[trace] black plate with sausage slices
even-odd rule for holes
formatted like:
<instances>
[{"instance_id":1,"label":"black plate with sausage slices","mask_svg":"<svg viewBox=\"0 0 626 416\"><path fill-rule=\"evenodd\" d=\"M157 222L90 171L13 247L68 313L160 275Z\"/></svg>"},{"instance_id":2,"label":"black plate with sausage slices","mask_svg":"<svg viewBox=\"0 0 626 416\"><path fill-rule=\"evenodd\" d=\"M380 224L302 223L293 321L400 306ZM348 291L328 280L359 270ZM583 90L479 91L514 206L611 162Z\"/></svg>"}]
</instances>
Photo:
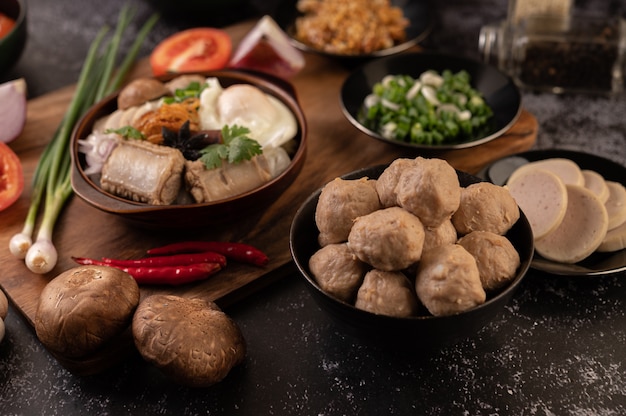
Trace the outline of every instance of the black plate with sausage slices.
<instances>
[{"instance_id":1,"label":"black plate with sausage slices","mask_svg":"<svg viewBox=\"0 0 626 416\"><path fill-rule=\"evenodd\" d=\"M550 149L546 150L535 150L516 154L499 160L486 167L480 176L498 185L505 184L512 172L518 167L529 162L552 158L565 158L574 161L582 169L594 170L606 179L620 183L626 186L626 167L608 159L595 155L571 150L557 149ZM593 276L611 274L626 270L626 248L616 252L602 253L596 252L580 262L573 264L567 264L550 261L540 256L536 253L531 263L533 269L556 275L575 276Z\"/></svg>"}]
</instances>

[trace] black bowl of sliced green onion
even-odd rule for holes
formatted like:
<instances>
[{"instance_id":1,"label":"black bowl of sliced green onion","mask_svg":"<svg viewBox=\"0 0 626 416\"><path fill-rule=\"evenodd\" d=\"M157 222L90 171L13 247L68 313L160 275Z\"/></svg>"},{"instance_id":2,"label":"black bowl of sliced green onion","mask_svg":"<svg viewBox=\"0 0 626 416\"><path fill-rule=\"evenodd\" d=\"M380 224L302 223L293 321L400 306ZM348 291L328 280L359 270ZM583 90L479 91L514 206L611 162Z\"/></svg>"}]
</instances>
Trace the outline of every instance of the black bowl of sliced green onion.
<instances>
[{"instance_id":1,"label":"black bowl of sliced green onion","mask_svg":"<svg viewBox=\"0 0 626 416\"><path fill-rule=\"evenodd\" d=\"M418 52L397 55L379 59L365 64L350 74L343 84L340 97L343 113L354 126L371 137L396 145L418 149L460 149L476 146L497 138L511 128L518 118L522 108L520 91L511 78L494 67L466 58L436 53Z\"/></svg>"}]
</instances>

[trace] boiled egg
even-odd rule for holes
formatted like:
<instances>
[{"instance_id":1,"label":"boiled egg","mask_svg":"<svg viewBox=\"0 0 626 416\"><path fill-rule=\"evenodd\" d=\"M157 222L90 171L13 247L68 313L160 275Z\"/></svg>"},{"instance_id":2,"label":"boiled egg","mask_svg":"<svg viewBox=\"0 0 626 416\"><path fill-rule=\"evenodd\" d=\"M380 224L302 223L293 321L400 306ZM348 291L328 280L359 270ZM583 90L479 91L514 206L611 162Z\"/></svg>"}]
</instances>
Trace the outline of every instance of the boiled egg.
<instances>
[{"instance_id":1,"label":"boiled egg","mask_svg":"<svg viewBox=\"0 0 626 416\"><path fill-rule=\"evenodd\" d=\"M295 117L288 107L275 97L265 93L255 86L247 84L237 84L223 88L211 80L208 88L204 89L200 97L200 107L199 111L201 128L206 130L215 129L220 130L225 125L231 126L236 125L247 127L250 131L249 136L258 142L263 147L277 147L292 139L297 134L297 123Z\"/></svg>"}]
</instances>

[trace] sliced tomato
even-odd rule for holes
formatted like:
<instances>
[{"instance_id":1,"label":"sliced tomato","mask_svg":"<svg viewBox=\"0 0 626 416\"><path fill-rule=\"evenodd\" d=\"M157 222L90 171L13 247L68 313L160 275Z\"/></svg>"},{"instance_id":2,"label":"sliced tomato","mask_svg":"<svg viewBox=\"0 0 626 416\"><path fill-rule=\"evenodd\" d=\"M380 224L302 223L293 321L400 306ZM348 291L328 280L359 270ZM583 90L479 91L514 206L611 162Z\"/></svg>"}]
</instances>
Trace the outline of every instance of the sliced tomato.
<instances>
[{"instance_id":1,"label":"sliced tomato","mask_svg":"<svg viewBox=\"0 0 626 416\"><path fill-rule=\"evenodd\" d=\"M19 158L8 145L0 141L0 211L1 211L13 204L19 197L23 191L24 185L23 169Z\"/></svg>"},{"instance_id":2,"label":"sliced tomato","mask_svg":"<svg viewBox=\"0 0 626 416\"><path fill-rule=\"evenodd\" d=\"M150 63L154 75L158 76L170 73L183 73L215 70L224 68L228 63L232 50L232 42L230 36L223 30L212 28L193 28L175 34L162 41L153 51L150 56Z\"/></svg>"},{"instance_id":3,"label":"sliced tomato","mask_svg":"<svg viewBox=\"0 0 626 416\"><path fill-rule=\"evenodd\" d=\"M0 38L4 37L6 35L11 31L15 24L15 21L6 15L2 13L0 13Z\"/></svg>"}]
</instances>

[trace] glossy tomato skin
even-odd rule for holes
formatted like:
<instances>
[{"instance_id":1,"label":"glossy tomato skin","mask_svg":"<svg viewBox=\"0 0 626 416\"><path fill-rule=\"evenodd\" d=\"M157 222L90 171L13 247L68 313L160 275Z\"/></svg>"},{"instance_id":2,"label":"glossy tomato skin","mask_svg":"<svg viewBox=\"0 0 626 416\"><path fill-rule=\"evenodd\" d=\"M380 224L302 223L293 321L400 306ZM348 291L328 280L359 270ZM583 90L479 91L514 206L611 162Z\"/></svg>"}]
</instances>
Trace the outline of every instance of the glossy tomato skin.
<instances>
[{"instance_id":1,"label":"glossy tomato skin","mask_svg":"<svg viewBox=\"0 0 626 416\"><path fill-rule=\"evenodd\" d=\"M24 181L22 165L19 158L8 145L0 141L0 211L4 210L15 202L20 196L24 187Z\"/></svg>"},{"instance_id":2,"label":"glossy tomato skin","mask_svg":"<svg viewBox=\"0 0 626 416\"><path fill-rule=\"evenodd\" d=\"M150 56L150 63L154 76L160 76L169 73L184 73L216 70L224 68L229 61L232 51L232 42L230 36L223 30L212 28L192 28L177 33L163 40L153 51Z\"/></svg>"},{"instance_id":3,"label":"glossy tomato skin","mask_svg":"<svg viewBox=\"0 0 626 416\"><path fill-rule=\"evenodd\" d=\"M13 28L15 24L15 21L6 15L2 13L0 13L0 38L1 38L7 35Z\"/></svg>"}]
</instances>

